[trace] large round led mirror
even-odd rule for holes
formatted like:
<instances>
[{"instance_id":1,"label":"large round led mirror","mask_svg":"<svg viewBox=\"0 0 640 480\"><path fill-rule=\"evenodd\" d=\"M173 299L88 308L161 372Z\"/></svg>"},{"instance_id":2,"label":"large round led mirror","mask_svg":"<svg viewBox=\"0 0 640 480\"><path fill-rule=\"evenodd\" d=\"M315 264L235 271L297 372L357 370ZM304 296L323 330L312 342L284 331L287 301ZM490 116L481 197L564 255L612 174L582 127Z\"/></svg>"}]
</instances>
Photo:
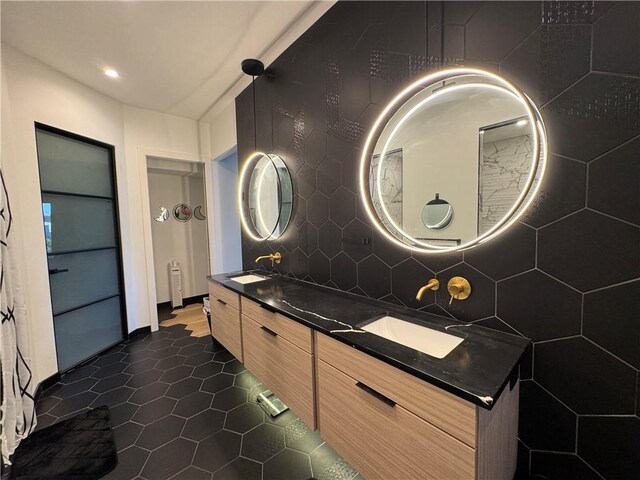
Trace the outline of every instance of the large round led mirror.
<instances>
[{"instance_id":1,"label":"large round led mirror","mask_svg":"<svg viewBox=\"0 0 640 480\"><path fill-rule=\"evenodd\" d=\"M476 69L457 68L436 72L410 85L393 100L381 114L368 136L360 165L360 192L368 214L378 228L393 242L414 250L433 252L445 252L469 248L489 240L508 228L524 211L534 196L544 171L546 146L546 135L539 113L527 96L506 80L496 75Z\"/></svg>"},{"instance_id":2,"label":"large round led mirror","mask_svg":"<svg viewBox=\"0 0 640 480\"><path fill-rule=\"evenodd\" d=\"M244 229L254 240L267 240L279 238L287 227L292 214L293 198L293 191L291 177L285 164L280 157L259 152L248 158L242 170L238 188L238 200Z\"/></svg>"}]
</instances>

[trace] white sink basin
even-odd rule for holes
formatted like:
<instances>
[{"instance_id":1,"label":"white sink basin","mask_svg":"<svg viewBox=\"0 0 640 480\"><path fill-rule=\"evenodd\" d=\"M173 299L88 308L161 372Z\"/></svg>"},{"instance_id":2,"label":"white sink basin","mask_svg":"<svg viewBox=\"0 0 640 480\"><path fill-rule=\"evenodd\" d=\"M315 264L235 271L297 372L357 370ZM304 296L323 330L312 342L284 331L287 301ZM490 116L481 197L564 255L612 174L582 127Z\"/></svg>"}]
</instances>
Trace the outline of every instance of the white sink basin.
<instances>
[{"instance_id":1,"label":"white sink basin","mask_svg":"<svg viewBox=\"0 0 640 480\"><path fill-rule=\"evenodd\" d=\"M241 284L248 284L257 282L267 280L267 278L260 276L252 274L246 274L248 275L243 275L235 277L231 277L230 280L232 280Z\"/></svg>"},{"instance_id":2,"label":"white sink basin","mask_svg":"<svg viewBox=\"0 0 640 480\"><path fill-rule=\"evenodd\" d=\"M401 344L437 358L443 358L458 346L465 339L389 316L385 316L361 328L361 329L392 341Z\"/></svg>"}]
</instances>

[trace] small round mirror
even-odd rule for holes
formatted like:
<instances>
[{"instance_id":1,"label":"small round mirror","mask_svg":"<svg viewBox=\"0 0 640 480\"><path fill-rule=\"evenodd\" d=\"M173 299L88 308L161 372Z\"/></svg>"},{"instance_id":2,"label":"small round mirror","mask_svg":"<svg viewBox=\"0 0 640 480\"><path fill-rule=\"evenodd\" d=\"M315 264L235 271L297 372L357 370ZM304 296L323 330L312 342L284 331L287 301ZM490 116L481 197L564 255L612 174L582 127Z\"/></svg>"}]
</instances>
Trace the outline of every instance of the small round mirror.
<instances>
[{"instance_id":1,"label":"small round mirror","mask_svg":"<svg viewBox=\"0 0 640 480\"><path fill-rule=\"evenodd\" d=\"M242 216L242 224L248 234L256 240L267 240L279 238L287 227L291 217L293 202L293 188L290 174L285 164L279 156L257 152L248 158L244 166L240 177L238 202ZM249 181L245 180L249 175Z\"/></svg>"},{"instance_id":2,"label":"small round mirror","mask_svg":"<svg viewBox=\"0 0 640 480\"><path fill-rule=\"evenodd\" d=\"M408 86L384 109L370 131L363 150L359 170L360 194L368 215L378 229L391 241L412 250L436 253L470 248L497 236L517 220L534 198L543 175L546 155L546 134L539 112L527 96L507 80L495 74L472 68L453 68L432 73ZM445 200L434 192L447 192Z\"/></svg>"},{"instance_id":3,"label":"small round mirror","mask_svg":"<svg viewBox=\"0 0 640 480\"><path fill-rule=\"evenodd\" d=\"M440 198L439 194L436 193L435 198L427 203L422 210L422 219L423 223L428 229L435 230L441 230L450 225L453 217L453 207L445 200Z\"/></svg>"}]
</instances>

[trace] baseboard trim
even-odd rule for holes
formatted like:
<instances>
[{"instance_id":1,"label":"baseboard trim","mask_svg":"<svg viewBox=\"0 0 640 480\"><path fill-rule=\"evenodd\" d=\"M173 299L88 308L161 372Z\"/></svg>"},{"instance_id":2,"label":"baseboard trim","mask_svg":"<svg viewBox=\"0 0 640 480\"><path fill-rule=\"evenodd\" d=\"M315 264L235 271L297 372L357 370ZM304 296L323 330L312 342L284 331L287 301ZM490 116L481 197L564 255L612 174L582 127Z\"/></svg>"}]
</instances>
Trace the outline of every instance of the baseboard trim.
<instances>
[{"instance_id":1,"label":"baseboard trim","mask_svg":"<svg viewBox=\"0 0 640 480\"><path fill-rule=\"evenodd\" d=\"M127 341L137 337L141 335L150 334L151 332L151 327L149 326L145 326L137 329L133 331L128 333L127 337Z\"/></svg>"},{"instance_id":2,"label":"baseboard trim","mask_svg":"<svg viewBox=\"0 0 640 480\"><path fill-rule=\"evenodd\" d=\"M203 298L209 295L207 294L202 294L183 299L183 307L175 307L178 308L183 308L189 305L199 303L203 303ZM171 301L159 303L157 305L158 308L171 308Z\"/></svg>"},{"instance_id":3,"label":"baseboard trim","mask_svg":"<svg viewBox=\"0 0 640 480\"><path fill-rule=\"evenodd\" d=\"M58 382L61 378L61 374L57 371L56 373L41 381L38 385L35 391L34 395L34 399L36 403L41 394L43 392Z\"/></svg>"}]
</instances>

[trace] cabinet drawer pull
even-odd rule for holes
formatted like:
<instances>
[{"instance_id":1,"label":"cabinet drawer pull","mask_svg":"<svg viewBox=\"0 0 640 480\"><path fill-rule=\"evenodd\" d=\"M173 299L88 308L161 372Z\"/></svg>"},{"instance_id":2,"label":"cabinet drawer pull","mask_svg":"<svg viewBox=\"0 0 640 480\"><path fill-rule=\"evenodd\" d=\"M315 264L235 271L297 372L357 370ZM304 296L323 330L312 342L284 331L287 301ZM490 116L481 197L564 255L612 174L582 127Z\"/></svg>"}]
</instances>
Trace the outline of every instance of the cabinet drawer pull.
<instances>
[{"instance_id":1,"label":"cabinet drawer pull","mask_svg":"<svg viewBox=\"0 0 640 480\"><path fill-rule=\"evenodd\" d=\"M265 310L271 313L276 313L276 310L272 307L264 304L260 304L260 307Z\"/></svg>"},{"instance_id":2,"label":"cabinet drawer pull","mask_svg":"<svg viewBox=\"0 0 640 480\"><path fill-rule=\"evenodd\" d=\"M270 329L264 326L259 327L265 332L274 337L277 337L278 334Z\"/></svg>"},{"instance_id":3,"label":"cabinet drawer pull","mask_svg":"<svg viewBox=\"0 0 640 480\"><path fill-rule=\"evenodd\" d=\"M227 304L226 302L220 299L216 299L218 303L220 303L222 305L226 306Z\"/></svg>"},{"instance_id":4,"label":"cabinet drawer pull","mask_svg":"<svg viewBox=\"0 0 640 480\"><path fill-rule=\"evenodd\" d=\"M387 405L391 407L395 407L397 403L368 386L358 381L355 385L362 390L383 402Z\"/></svg>"}]
</instances>

